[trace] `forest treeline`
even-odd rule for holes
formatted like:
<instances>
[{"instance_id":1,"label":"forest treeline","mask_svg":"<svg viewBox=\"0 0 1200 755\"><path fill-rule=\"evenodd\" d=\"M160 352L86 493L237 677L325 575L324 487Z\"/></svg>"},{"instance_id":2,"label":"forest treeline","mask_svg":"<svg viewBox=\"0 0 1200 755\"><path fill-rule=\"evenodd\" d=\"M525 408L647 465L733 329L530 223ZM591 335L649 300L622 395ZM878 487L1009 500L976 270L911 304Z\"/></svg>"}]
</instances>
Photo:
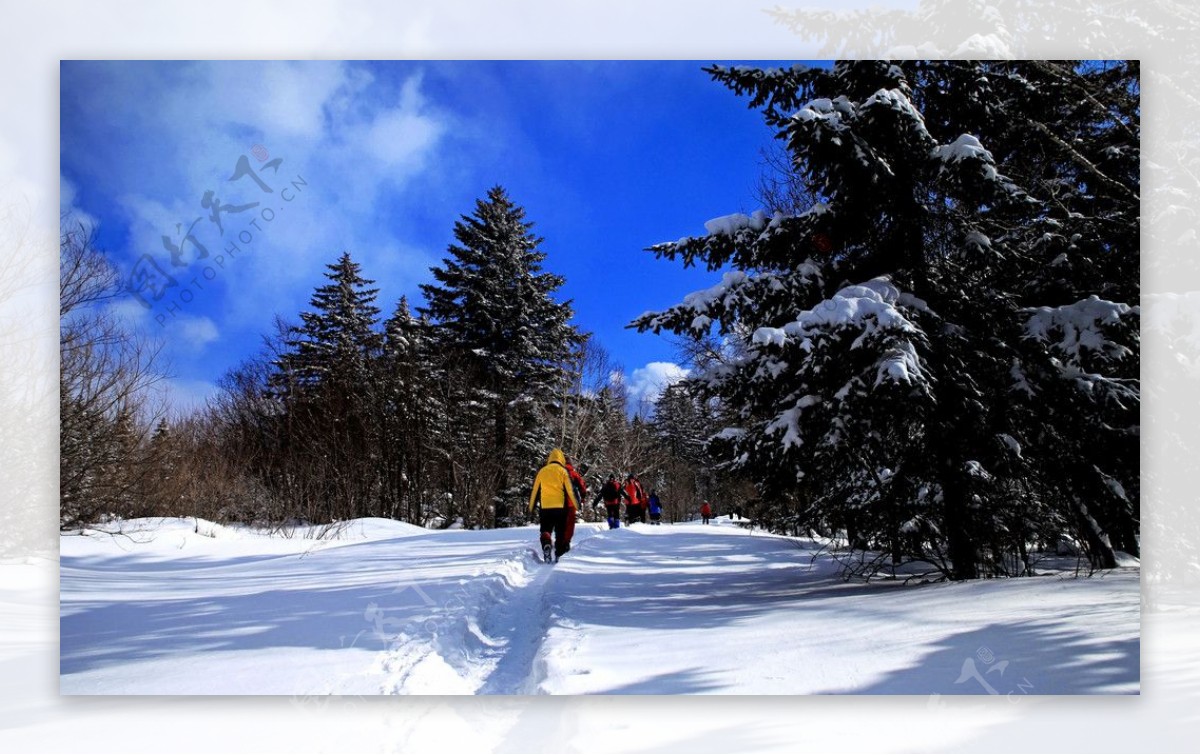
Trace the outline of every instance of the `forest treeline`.
<instances>
[{"instance_id":1,"label":"forest treeline","mask_svg":"<svg viewBox=\"0 0 1200 755\"><path fill-rule=\"evenodd\" d=\"M658 485L670 519L678 520L697 510L701 496L723 495L731 483L704 469L698 437L680 442L689 415L632 405L618 365L586 334L571 324L571 305L554 297L564 279L542 269L544 255L523 210L497 186L453 227L457 242L423 289L426 306L414 311L403 296L385 318L377 304L377 291L348 251L332 262L297 323L278 318L259 355L225 374L210 405L185 417L153 419L148 387L156 376L148 348L124 331L64 366L62 393L62 526L75 526L109 516L191 516L275 526L298 522L328 523L362 517L387 517L425 526L491 527L525 523L530 480L554 446L586 465L593 495L607 474L636 473ZM90 277L92 305L119 294L119 280L84 229L62 235L64 293ZM63 354L88 333L121 330L102 307L88 306L64 298Z\"/></svg>"}]
</instances>

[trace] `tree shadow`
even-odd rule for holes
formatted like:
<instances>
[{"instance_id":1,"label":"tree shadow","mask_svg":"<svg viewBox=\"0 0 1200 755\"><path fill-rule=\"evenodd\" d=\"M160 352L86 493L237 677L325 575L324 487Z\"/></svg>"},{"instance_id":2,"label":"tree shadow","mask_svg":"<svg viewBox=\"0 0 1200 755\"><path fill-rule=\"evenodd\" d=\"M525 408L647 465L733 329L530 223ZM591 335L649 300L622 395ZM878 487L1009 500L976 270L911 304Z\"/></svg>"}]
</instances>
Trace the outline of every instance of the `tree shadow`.
<instances>
[{"instance_id":1,"label":"tree shadow","mask_svg":"<svg viewBox=\"0 0 1200 755\"><path fill-rule=\"evenodd\" d=\"M448 603L462 599L464 580L479 567L479 548L424 552L414 537L360 543L351 569L341 555L335 570L336 585L330 586L330 562L317 553L266 558L236 557L217 561L201 557L119 567L111 558L62 557L62 568L72 582L60 601L60 676L122 664L204 652L283 648L387 650L402 632L420 633L422 624L438 619ZM497 543L496 561L513 554L512 541ZM409 581L405 574L416 560L422 567L421 581ZM94 585L102 592L94 600L71 593L87 594ZM223 577L231 580L227 595L221 595ZM118 590L127 591L131 598L111 597Z\"/></svg>"},{"instance_id":2,"label":"tree shadow","mask_svg":"<svg viewBox=\"0 0 1200 755\"><path fill-rule=\"evenodd\" d=\"M704 693L722 689L725 685L715 679L714 675L699 668L694 668L659 674L628 683L597 691L593 694L616 695L675 695Z\"/></svg>"},{"instance_id":3,"label":"tree shadow","mask_svg":"<svg viewBox=\"0 0 1200 755\"><path fill-rule=\"evenodd\" d=\"M777 612L783 604L794 610L801 600L857 596L893 592L900 586L893 583L852 584L844 582L835 567L824 560L812 560L810 552L798 549L792 540L765 537L756 539L754 549L747 551L745 537L714 538L706 534L673 533L669 553L653 551L653 539L634 532L594 539L572 551L569 588L564 597L565 611L583 623L642 629L699 629L723 626L745 618Z\"/></svg>"},{"instance_id":4,"label":"tree shadow","mask_svg":"<svg viewBox=\"0 0 1200 755\"><path fill-rule=\"evenodd\" d=\"M1140 659L1140 641L1138 637L1102 641L1065 622L1047 620L1027 623L995 622L985 627L949 635L936 642L926 654L908 667L891 671L882 678L864 686L823 690L817 694L944 695L1006 695L1011 700L1030 695L1130 694L1128 681L1139 679Z\"/></svg>"}]
</instances>

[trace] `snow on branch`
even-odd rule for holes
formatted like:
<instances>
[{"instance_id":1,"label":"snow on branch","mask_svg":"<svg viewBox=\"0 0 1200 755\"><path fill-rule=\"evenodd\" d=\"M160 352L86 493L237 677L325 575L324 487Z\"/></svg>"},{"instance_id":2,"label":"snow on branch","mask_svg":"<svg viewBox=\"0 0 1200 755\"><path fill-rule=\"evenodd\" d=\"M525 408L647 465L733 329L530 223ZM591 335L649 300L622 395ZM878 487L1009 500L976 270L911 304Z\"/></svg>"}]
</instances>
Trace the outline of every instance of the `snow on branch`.
<instances>
[{"instance_id":1,"label":"snow on branch","mask_svg":"<svg viewBox=\"0 0 1200 755\"><path fill-rule=\"evenodd\" d=\"M883 109L898 114L911 126L912 131L926 143L934 141L926 127L924 118L904 92L898 88L891 89L881 89L876 92L864 102L861 109L864 113L869 110Z\"/></svg>"},{"instance_id":2,"label":"snow on branch","mask_svg":"<svg viewBox=\"0 0 1200 755\"><path fill-rule=\"evenodd\" d=\"M784 450L794 447L799 448L802 444L798 421L801 407L794 407L781 412L765 429L768 434L774 434L783 429L784 433L780 441Z\"/></svg>"},{"instance_id":3,"label":"snow on branch","mask_svg":"<svg viewBox=\"0 0 1200 755\"><path fill-rule=\"evenodd\" d=\"M793 115L793 120L803 122L819 122L835 131L842 131L849 127L843 121L854 117L855 111L854 105L843 95L835 99L823 98L817 98L805 104Z\"/></svg>"},{"instance_id":4,"label":"snow on branch","mask_svg":"<svg viewBox=\"0 0 1200 755\"><path fill-rule=\"evenodd\" d=\"M749 216L742 213L736 213L712 219L704 223L705 228L709 235L733 235L746 228L759 232L764 230L772 223L776 224L784 216L778 211L770 219L763 210L757 210Z\"/></svg>"},{"instance_id":5,"label":"snow on branch","mask_svg":"<svg viewBox=\"0 0 1200 755\"><path fill-rule=\"evenodd\" d=\"M1093 294L1086 299L1070 304L1057 307L1039 307L1025 310L1033 313L1025 325L1026 337L1049 343L1070 359L1077 366L1089 352L1113 359L1122 359L1131 353L1127 347L1112 342L1104 332L1104 326L1118 324L1124 316L1140 314L1140 307L1103 300Z\"/></svg>"},{"instance_id":6,"label":"snow on branch","mask_svg":"<svg viewBox=\"0 0 1200 755\"><path fill-rule=\"evenodd\" d=\"M966 160L977 160L994 166L994 159L990 151L984 148L977 138L969 134L961 134L953 143L946 145L939 145L932 150L932 157L947 163L956 163Z\"/></svg>"},{"instance_id":7,"label":"snow on branch","mask_svg":"<svg viewBox=\"0 0 1200 755\"><path fill-rule=\"evenodd\" d=\"M813 308L800 313L795 321L788 323L781 328L761 327L753 333L752 342L756 344L781 346L790 340L798 341L807 352L811 349L810 338L820 329L857 328L863 331L851 347L856 348L866 339L882 329L896 330L902 332L917 332L918 328L896 307L901 293L886 277L878 277L862 284L845 287Z\"/></svg>"},{"instance_id":8,"label":"snow on branch","mask_svg":"<svg viewBox=\"0 0 1200 755\"><path fill-rule=\"evenodd\" d=\"M819 268L809 259L785 274L764 271L750 274L739 270L724 273L720 281L713 286L690 293L676 306L661 312L646 311L632 323L632 327L658 332L661 328L698 335L705 334L716 321L726 326L730 318L738 316L743 308L756 306L764 296L786 290L789 283L810 281L819 278Z\"/></svg>"},{"instance_id":9,"label":"snow on branch","mask_svg":"<svg viewBox=\"0 0 1200 755\"><path fill-rule=\"evenodd\" d=\"M930 152L930 158L940 164L940 173L949 173L952 167L959 172L959 180L964 179L974 174L976 180L981 179L1001 194L1012 197L1020 196L1024 193L1006 176L999 173L992 153L984 147L976 137L964 132L951 143L936 146Z\"/></svg>"},{"instance_id":10,"label":"snow on branch","mask_svg":"<svg viewBox=\"0 0 1200 755\"><path fill-rule=\"evenodd\" d=\"M760 209L749 215L736 213L711 219L705 223L705 235L682 237L675 241L660 242L648 248L659 258L682 259L685 266L691 266L702 260L710 271L716 271L728 263L730 258L738 254L755 256L754 247L763 242L768 242L777 236L786 239L786 234L781 235L786 221L806 217L807 213L796 216L788 216L776 211L771 217Z\"/></svg>"},{"instance_id":11,"label":"snow on branch","mask_svg":"<svg viewBox=\"0 0 1200 755\"><path fill-rule=\"evenodd\" d=\"M925 381L925 376L919 358L912 343L906 340L901 340L893 348L888 350L878 365L875 386L879 386L884 381L898 383L911 384Z\"/></svg>"}]
</instances>

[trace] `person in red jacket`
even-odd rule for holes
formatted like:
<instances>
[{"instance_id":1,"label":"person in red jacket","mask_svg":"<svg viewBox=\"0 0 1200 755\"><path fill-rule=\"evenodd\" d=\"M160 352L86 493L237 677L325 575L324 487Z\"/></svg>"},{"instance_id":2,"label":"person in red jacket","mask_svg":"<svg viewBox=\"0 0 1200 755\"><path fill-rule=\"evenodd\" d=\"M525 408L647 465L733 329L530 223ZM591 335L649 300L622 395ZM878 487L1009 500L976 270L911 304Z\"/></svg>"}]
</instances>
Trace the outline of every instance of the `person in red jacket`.
<instances>
[{"instance_id":1,"label":"person in red jacket","mask_svg":"<svg viewBox=\"0 0 1200 755\"><path fill-rule=\"evenodd\" d=\"M628 500L626 507L626 515L627 523L631 524L636 521L645 522L646 495L636 476L631 473L627 477L624 489L624 493Z\"/></svg>"},{"instance_id":2,"label":"person in red jacket","mask_svg":"<svg viewBox=\"0 0 1200 755\"><path fill-rule=\"evenodd\" d=\"M621 516L621 499L625 494L615 474L610 474L600 491L597 502L601 502L605 505L607 521L610 529L618 529Z\"/></svg>"},{"instance_id":3,"label":"person in red jacket","mask_svg":"<svg viewBox=\"0 0 1200 755\"><path fill-rule=\"evenodd\" d=\"M568 460L566 467L572 486L576 501L581 505L586 500L587 488L583 474L586 474L588 467L584 465L579 465L579 470L575 469L577 460ZM567 520L565 538L568 548L574 533L577 515L577 510L576 506L571 506L567 514Z\"/></svg>"},{"instance_id":4,"label":"person in red jacket","mask_svg":"<svg viewBox=\"0 0 1200 755\"><path fill-rule=\"evenodd\" d=\"M709 503L705 501L700 508L700 512L703 520L703 524L708 524L712 514L712 511Z\"/></svg>"}]
</instances>

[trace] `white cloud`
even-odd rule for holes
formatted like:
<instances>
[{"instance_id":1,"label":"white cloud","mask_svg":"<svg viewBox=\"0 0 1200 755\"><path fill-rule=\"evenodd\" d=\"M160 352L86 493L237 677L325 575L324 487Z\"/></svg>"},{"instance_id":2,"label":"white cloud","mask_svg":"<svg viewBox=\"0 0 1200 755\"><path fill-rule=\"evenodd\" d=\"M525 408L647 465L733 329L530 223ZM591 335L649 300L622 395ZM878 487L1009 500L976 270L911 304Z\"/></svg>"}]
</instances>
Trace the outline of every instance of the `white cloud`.
<instances>
[{"instance_id":1,"label":"white cloud","mask_svg":"<svg viewBox=\"0 0 1200 755\"><path fill-rule=\"evenodd\" d=\"M420 73L407 78L403 86L398 106L378 113L365 129L362 140L370 154L390 167L398 167L412 170L421 168L425 158L444 133L445 126L428 107L420 90L421 80Z\"/></svg>"},{"instance_id":2,"label":"white cloud","mask_svg":"<svg viewBox=\"0 0 1200 755\"><path fill-rule=\"evenodd\" d=\"M60 194L59 207L60 217L67 218L72 225L81 225L87 228L95 228L97 224L97 219L84 211L76 205L78 190L74 183L60 175Z\"/></svg>"},{"instance_id":3,"label":"white cloud","mask_svg":"<svg viewBox=\"0 0 1200 755\"><path fill-rule=\"evenodd\" d=\"M108 314L116 319L118 323L135 332L142 331L152 324L149 310L133 297L123 297L112 301L106 307Z\"/></svg>"},{"instance_id":4,"label":"white cloud","mask_svg":"<svg viewBox=\"0 0 1200 755\"><path fill-rule=\"evenodd\" d=\"M207 317L182 317L178 319L172 329L178 337L184 341L191 349L202 350L204 346L219 338L219 330L213 321Z\"/></svg>"},{"instance_id":5,"label":"white cloud","mask_svg":"<svg viewBox=\"0 0 1200 755\"><path fill-rule=\"evenodd\" d=\"M686 378L690 371L677 364L670 362L651 362L643 367L634 369L626 381L631 408L636 410L655 403L665 388Z\"/></svg>"},{"instance_id":6,"label":"white cloud","mask_svg":"<svg viewBox=\"0 0 1200 755\"><path fill-rule=\"evenodd\" d=\"M101 191L113 191L128 228L126 266L148 254L182 287L201 267L194 244L184 244L183 267L173 266L162 236L178 243L196 218L195 237L216 258L265 207L276 215L253 233L253 242L245 253L224 256L211 286L183 309L210 316L223 332L256 325L266 330L273 313L294 317L337 254L347 249L382 289L380 304L386 311L401 293L412 293L439 257L416 247L402 236L405 230L378 223L378 206L390 203L428 171L451 129L454 118L425 96L419 68L394 82L376 79L368 65L321 61L272 61L264 62L200 62L175 66L103 65L72 81L97 81L91 91L78 84L69 94L80 101L81 116L133 124L143 149L94 168ZM229 184L236 160L258 143L282 161L276 173L266 169L260 177L277 192L261 193L248 177ZM261 202L260 208L224 215L224 234L211 223L199 199L210 189L225 203ZM301 174L308 184L289 205L280 200L279 188ZM64 202L75 197L75 187L64 184ZM257 170L266 158L250 155L251 166ZM149 163L139 155L154 155Z\"/></svg>"}]
</instances>

